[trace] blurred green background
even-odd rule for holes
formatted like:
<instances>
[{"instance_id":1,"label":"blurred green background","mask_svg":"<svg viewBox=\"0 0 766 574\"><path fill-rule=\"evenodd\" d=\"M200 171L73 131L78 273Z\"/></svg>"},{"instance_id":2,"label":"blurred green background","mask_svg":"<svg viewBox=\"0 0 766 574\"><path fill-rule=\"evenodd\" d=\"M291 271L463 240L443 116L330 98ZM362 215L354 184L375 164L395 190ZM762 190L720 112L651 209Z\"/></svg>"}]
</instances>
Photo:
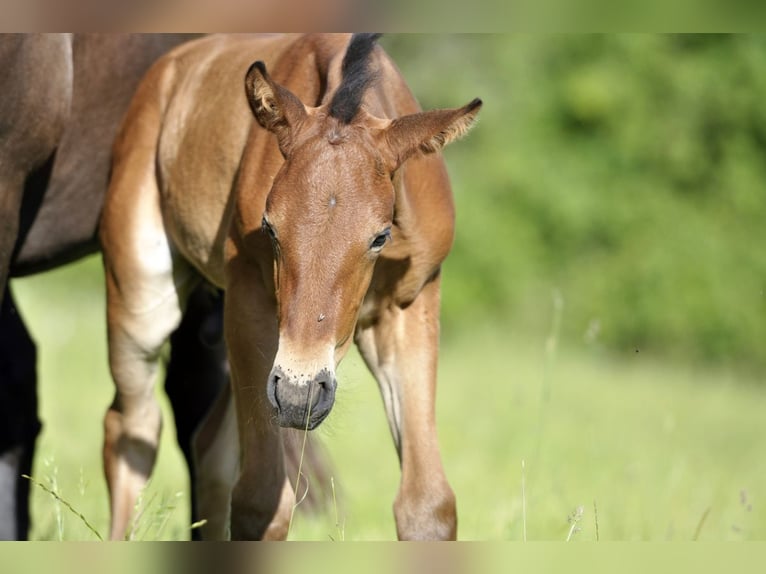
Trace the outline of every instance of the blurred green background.
<instances>
[{"instance_id":1,"label":"blurred green background","mask_svg":"<svg viewBox=\"0 0 766 574\"><path fill-rule=\"evenodd\" d=\"M565 302L562 339L574 344L593 342L622 356L638 348L670 357L759 369L766 365L766 40L760 36L653 36L493 35L444 37L427 41L411 35L383 39L424 107L457 106L478 95L485 101L479 125L466 141L446 150L459 207L456 245L446 266L444 317L446 327L501 320L517 331L541 333L549 325L551 290L559 290Z\"/></svg>"},{"instance_id":2,"label":"blurred green background","mask_svg":"<svg viewBox=\"0 0 766 574\"><path fill-rule=\"evenodd\" d=\"M766 540L765 384L766 342L766 38L755 36L389 35L381 39L424 108L459 106L478 96L485 100L478 125L467 138L445 150L457 205L457 237L443 273L442 345L437 412L446 471L458 497L461 538L528 540ZM98 257L52 273L14 281L14 290L40 348L40 398L44 426L35 478L55 487L103 533L109 518L100 461L101 419L112 394L106 367L103 282ZM337 405L318 432L332 455L339 508L313 518L298 511L292 539L394 539L391 507L400 476L376 386L353 350L341 366ZM166 423L158 469L147 495L139 539L187 537L187 481L173 437L172 419L163 401ZM87 528L40 489L35 490L35 538L92 538Z\"/></svg>"}]
</instances>

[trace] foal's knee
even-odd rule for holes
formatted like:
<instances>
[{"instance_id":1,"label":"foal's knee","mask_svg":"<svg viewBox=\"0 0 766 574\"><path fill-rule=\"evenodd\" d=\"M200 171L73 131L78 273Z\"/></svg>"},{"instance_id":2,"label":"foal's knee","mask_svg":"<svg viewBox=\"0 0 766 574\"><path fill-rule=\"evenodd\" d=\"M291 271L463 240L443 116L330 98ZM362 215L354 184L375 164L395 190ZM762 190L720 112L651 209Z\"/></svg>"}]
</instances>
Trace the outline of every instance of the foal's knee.
<instances>
[{"instance_id":1,"label":"foal's knee","mask_svg":"<svg viewBox=\"0 0 766 574\"><path fill-rule=\"evenodd\" d=\"M397 535L400 540L456 540L457 528L456 498L449 484L445 482L429 484L425 490L411 491L401 488L394 504L394 511L397 528Z\"/></svg>"}]
</instances>

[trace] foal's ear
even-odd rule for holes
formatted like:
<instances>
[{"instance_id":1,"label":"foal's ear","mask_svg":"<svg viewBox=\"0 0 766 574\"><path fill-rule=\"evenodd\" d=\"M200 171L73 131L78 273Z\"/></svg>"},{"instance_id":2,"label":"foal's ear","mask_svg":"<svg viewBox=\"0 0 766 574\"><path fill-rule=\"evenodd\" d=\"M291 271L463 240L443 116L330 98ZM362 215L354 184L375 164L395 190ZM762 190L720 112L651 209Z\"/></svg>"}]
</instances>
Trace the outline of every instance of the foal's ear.
<instances>
[{"instance_id":1,"label":"foal's ear","mask_svg":"<svg viewBox=\"0 0 766 574\"><path fill-rule=\"evenodd\" d=\"M280 149L284 157L288 155L292 147L296 127L307 115L305 106L292 92L274 82L269 75L263 62L257 61L250 66L245 79L245 87L248 100L256 119L261 126L275 134L278 139Z\"/></svg>"},{"instance_id":2,"label":"foal's ear","mask_svg":"<svg viewBox=\"0 0 766 574\"><path fill-rule=\"evenodd\" d=\"M384 153L388 152L391 171L395 170L410 157L416 154L428 154L438 151L448 144L465 135L475 122L478 113L482 105L482 101L477 98L461 108L436 110L403 116L392 121L390 125L383 130Z\"/></svg>"}]
</instances>

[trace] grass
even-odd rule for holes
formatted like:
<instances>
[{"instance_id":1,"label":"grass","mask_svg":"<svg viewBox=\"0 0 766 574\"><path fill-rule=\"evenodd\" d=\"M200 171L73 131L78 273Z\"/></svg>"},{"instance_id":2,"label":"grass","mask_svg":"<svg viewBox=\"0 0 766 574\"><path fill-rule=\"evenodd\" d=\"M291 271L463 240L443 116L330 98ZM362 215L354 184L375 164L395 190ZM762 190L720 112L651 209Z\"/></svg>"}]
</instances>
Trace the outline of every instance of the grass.
<instances>
[{"instance_id":1,"label":"grass","mask_svg":"<svg viewBox=\"0 0 766 574\"><path fill-rule=\"evenodd\" d=\"M765 386L761 382L729 370L661 362L643 351L619 362L602 353L596 341L576 347L557 347L554 363L544 337L516 335L512 326L476 325L443 336L437 409L440 439L447 474L457 495L460 538L478 540L720 540L766 540L766 460L763 456ZM108 532L108 505L101 465L101 419L113 393L107 371L103 292L97 258L53 272L12 282L19 305L39 346L39 397L43 424L32 478L51 487L101 534ZM375 540L395 538L392 506L400 473L377 388L357 354L351 351L340 370L337 406L319 431L334 460L335 508L316 518L297 508L289 536L293 539ZM143 498L157 505L143 516L155 525L141 531L148 539L182 539L188 536L188 484L165 398L160 392L165 423L156 473ZM86 525L41 488L33 488L33 539L96 539ZM561 308L561 322L566 323L566 307Z\"/></svg>"}]
</instances>

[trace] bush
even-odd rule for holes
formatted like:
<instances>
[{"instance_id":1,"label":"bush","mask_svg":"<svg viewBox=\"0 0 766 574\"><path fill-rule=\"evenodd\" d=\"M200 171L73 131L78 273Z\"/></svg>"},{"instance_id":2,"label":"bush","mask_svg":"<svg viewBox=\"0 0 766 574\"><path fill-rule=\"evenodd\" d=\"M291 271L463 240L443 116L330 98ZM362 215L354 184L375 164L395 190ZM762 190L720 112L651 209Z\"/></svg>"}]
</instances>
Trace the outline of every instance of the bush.
<instances>
[{"instance_id":1,"label":"bush","mask_svg":"<svg viewBox=\"0 0 766 574\"><path fill-rule=\"evenodd\" d=\"M485 102L479 125L469 137L446 151L459 213L456 244L445 267L444 330L469 328L472 321L496 318L515 328L543 332L550 322L550 291L558 288L566 301L562 334L572 343L595 337L608 349L633 353L637 347L699 360L736 362L758 367L766 364L766 297L766 79L766 40L749 36L392 36L383 41L425 108L458 106L479 95Z\"/></svg>"}]
</instances>

